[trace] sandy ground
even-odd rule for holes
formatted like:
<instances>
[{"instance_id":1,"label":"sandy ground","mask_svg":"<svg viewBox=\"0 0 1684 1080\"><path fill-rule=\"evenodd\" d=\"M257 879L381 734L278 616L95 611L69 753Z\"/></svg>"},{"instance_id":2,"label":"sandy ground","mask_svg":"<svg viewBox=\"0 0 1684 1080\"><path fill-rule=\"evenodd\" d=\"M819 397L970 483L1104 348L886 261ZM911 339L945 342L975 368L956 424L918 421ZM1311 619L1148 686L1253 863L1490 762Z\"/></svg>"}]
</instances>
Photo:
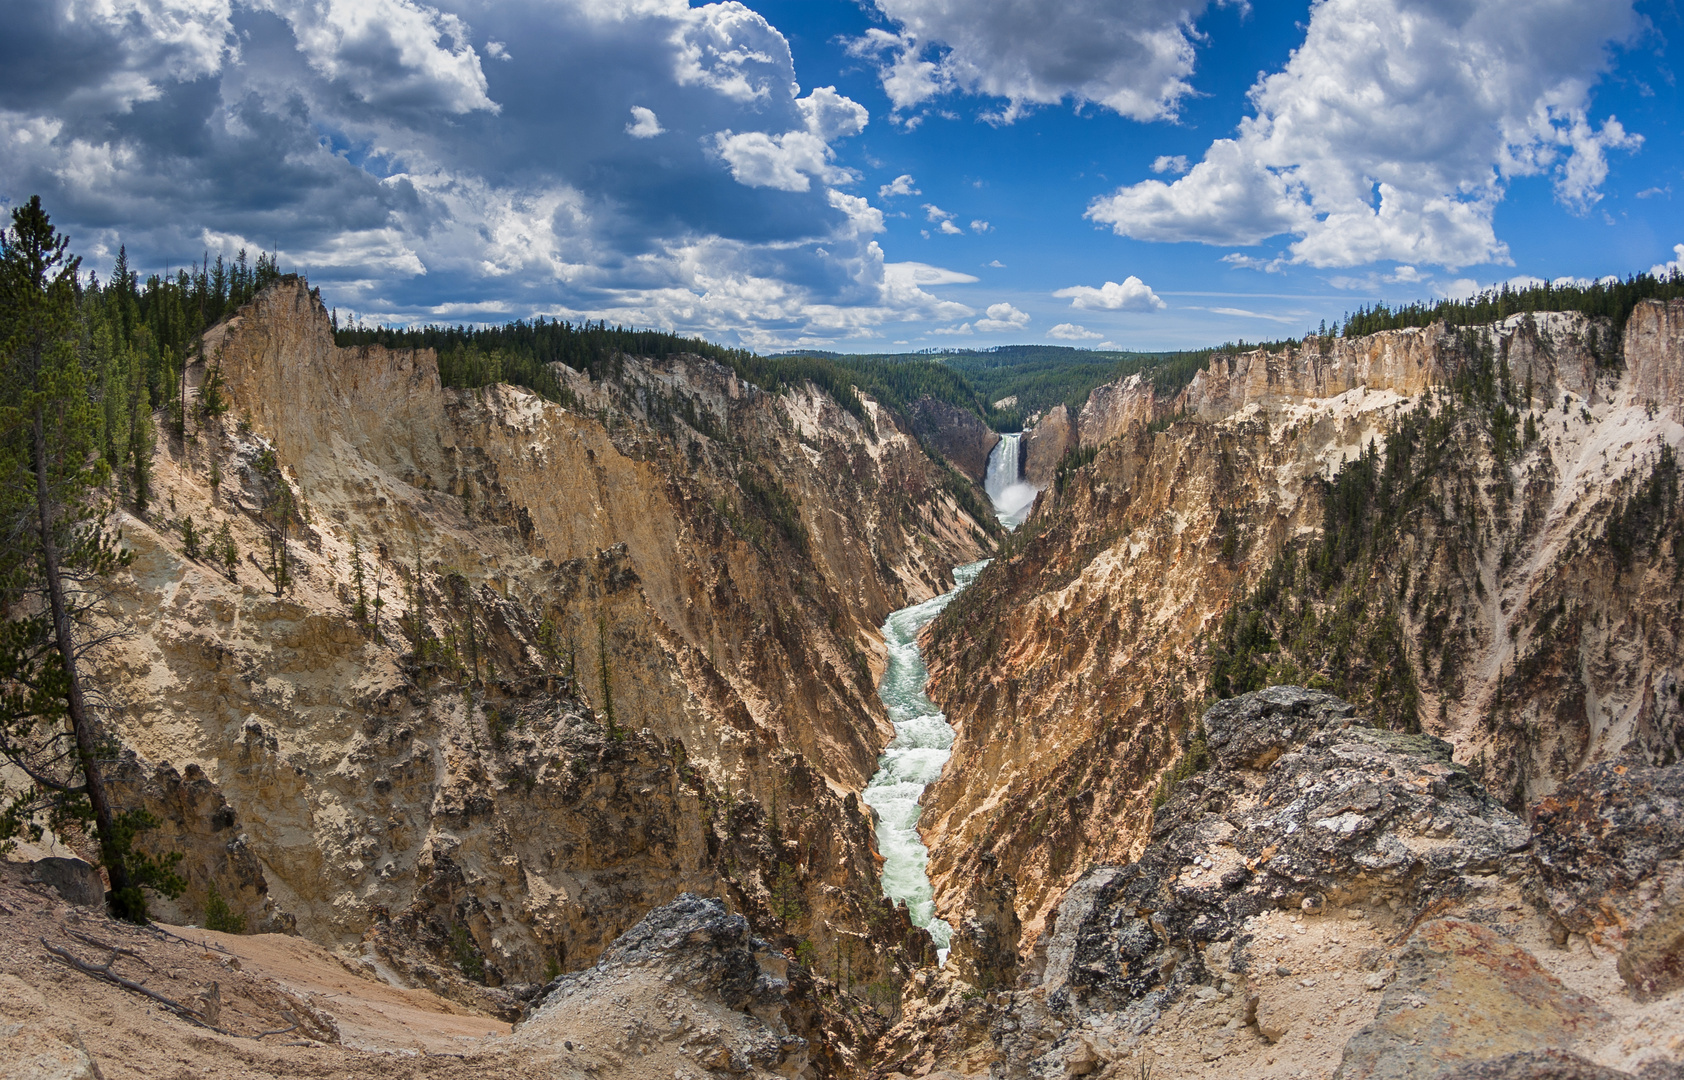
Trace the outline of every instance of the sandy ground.
<instances>
[{"instance_id":1,"label":"sandy ground","mask_svg":"<svg viewBox=\"0 0 1684 1080\"><path fill-rule=\"evenodd\" d=\"M0 1078L85 1077L121 1078L321 1077L394 1080L407 1078L550 1077L556 1073L504 1044L510 1025L470 1012L425 990L402 989L353 974L329 951L299 939L273 935L237 936L173 927L136 928L64 902L52 888L27 882L27 867L0 862ZM51 957L49 944L98 967L113 959L111 970L149 990L204 1013L212 996L220 1033L189 1023L143 995L91 977Z\"/></svg>"}]
</instances>

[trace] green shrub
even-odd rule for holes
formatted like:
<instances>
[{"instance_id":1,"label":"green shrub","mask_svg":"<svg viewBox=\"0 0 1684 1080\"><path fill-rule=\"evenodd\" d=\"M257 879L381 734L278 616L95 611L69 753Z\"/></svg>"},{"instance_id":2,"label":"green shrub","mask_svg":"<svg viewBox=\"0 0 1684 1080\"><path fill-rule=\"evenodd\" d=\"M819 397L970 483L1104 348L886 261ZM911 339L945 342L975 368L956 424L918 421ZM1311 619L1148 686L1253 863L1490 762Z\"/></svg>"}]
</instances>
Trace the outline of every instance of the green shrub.
<instances>
[{"instance_id":1,"label":"green shrub","mask_svg":"<svg viewBox=\"0 0 1684 1080\"><path fill-rule=\"evenodd\" d=\"M204 929L233 934L245 933L247 921L245 916L234 911L221 894L213 880L208 887L204 915Z\"/></svg>"}]
</instances>

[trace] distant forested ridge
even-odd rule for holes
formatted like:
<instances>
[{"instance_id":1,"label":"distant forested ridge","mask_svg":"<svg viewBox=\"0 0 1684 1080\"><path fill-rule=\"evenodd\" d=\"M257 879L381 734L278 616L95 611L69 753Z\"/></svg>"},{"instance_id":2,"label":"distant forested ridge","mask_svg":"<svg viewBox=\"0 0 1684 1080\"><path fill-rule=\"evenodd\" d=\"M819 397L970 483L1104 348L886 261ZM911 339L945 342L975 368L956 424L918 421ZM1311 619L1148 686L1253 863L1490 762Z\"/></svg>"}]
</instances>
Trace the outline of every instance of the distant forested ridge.
<instances>
[{"instance_id":1,"label":"distant forested ridge","mask_svg":"<svg viewBox=\"0 0 1684 1080\"><path fill-rule=\"evenodd\" d=\"M659 358L680 354L695 355L725 365L741 378L773 393L812 382L859 419L867 420L859 392L904 415L907 405L926 395L982 415L983 403L966 378L949 366L923 357L907 363L807 354L764 356L669 332L631 329L599 322L574 323L540 318L492 326L428 326L409 328L336 326L336 342L342 346L379 345L396 348L432 348L438 353L441 381L449 387L472 388L502 381L523 386L565 404L569 395L547 365L560 362L597 380L618 380L624 356Z\"/></svg>"},{"instance_id":2,"label":"distant forested ridge","mask_svg":"<svg viewBox=\"0 0 1684 1080\"><path fill-rule=\"evenodd\" d=\"M1495 323L1513 315L1549 311L1576 312L1593 317L1609 317L1620 332L1634 307L1644 299L1666 300L1684 297L1684 277L1676 269L1668 275L1637 274L1624 279L1610 278L1587 284L1570 282L1561 284L1545 282L1517 289L1506 284L1465 299L1441 301L1435 304L1415 303L1392 308L1382 303L1346 315L1340 335L1349 338L1389 330L1428 326L1439 321L1457 327Z\"/></svg>"},{"instance_id":3,"label":"distant forested ridge","mask_svg":"<svg viewBox=\"0 0 1684 1080\"><path fill-rule=\"evenodd\" d=\"M1178 392L1217 353L1238 353L1256 348L1279 350L1291 342L1250 343L1239 341L1212 348L1162 352L1098 351L1059 346L1018 345L982 350L942 350L908 354L877 354L850 356L811 352L785 355L789 358L831 359L851 370L872 373L881 381L895 381L904 388L935 380L924 371L932 366L955 373L975 406L967 406L960 390L946 396L931 391L931 395L964 407L973 407L995 431L1019 431L1034 417L1062 404L1077 412L1095 387L1140 373L1163 395ZM993 403L1015 398L1013 403L997 409Z\"/></svg>"}]
</instances>

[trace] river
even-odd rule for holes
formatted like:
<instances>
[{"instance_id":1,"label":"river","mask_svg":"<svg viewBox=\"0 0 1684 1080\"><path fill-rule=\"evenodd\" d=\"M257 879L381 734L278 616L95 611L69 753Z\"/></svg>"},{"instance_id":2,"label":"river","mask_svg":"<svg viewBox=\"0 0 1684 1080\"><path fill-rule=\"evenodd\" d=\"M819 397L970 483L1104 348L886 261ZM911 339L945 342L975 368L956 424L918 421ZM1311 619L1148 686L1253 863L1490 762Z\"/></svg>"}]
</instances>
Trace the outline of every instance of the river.
<instances>
[{"instance_id":1,"label":"river","mask_svg":"<svg viewBox=\"0 0 1684 1080\"><path fill-rule=\"evenodd\" d=\"M882 885L885 896L906 903L913 925L927 928L945 961L953 928L934 916L933 888L927 873L928 851L917 829L924 789L940 777L956 734L943 714L925 694L928 672L917 645L917 636L989 563L985 560L953 568L954 590L892 613L882 627L889 662L878 691L897 733L878 759L878 767L862 796L877 813L877 842L883 858ZM1013 530L1030 514L1037 491L1020 479L1019 434L1004 435L989 457L985 486L1002 526Z\"/></svg>"}]
</instances>

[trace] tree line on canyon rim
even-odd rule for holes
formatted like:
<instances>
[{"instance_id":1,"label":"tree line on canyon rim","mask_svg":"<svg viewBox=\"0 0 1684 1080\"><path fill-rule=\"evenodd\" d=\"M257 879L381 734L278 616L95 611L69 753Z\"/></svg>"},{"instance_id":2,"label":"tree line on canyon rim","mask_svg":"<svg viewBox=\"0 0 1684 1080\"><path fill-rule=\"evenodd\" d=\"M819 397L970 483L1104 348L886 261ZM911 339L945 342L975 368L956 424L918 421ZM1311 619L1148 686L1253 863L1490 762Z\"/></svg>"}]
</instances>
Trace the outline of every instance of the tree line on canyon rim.
<instances>
[{"instance_id":1,"label":"tree line on canyon rim","mask_svg":"<svg viewBox=\"0 0 1684 1080\"><path fill-rule=\"evenodd\" d=\"M217 357L204 355L204 333L283 276L275 256L204 259L193 267L140 278L122 250L105 282L82 268L36 198L15 208L0 245L0 755L29 778L0 810L0 844L34 832L88 828L110 877L115 914L145 920L145 886L172 895L182 887L173 855L149 856L134 839L154 823L144 811L114 807L104 795L100 769L119 749L103 717L120 707L80 677L81 661L104 641L87 618L102 598L103 582L129 560L111 520L119 506L145 518L151 506L150 467L158 436L185 441L227 407ZM1226 697L1290 675L1330 680L1339 693L1363 677L1384 719L1409 727L1415 698L1408 667L1391 663L1397 605L1434 602L1375 569L1400 530L1429 512L1449 528L1466 527L1426 492L1429 477L1454 482L1457 439L1489 438L1500 456L1535 440L1537 419L1518 403L1506 365L1468 336L1471 363L1444 392L1445 409L1405 414L1382 455L1372 448L1328 482L1323 537L1282 555L1223 623L1209 691ZM923 396L946 402L998 430L1014 430L1028 413L1079 402L1096 385L1138 372L1163 395L1178 392L1213 355L1254 347L1245 343L1174 353L1102 353L1034 345L955 353L855 357L811 353L763 356L672 333L539 319L496 326L386 328L337 323L338 344L433 348L443 385L467 389L508 381L566 405L575 402L550 365L559 362L612 384L621 381L625 357L704 356L769 392L814 383L869 429L863 394L885 406L907 432L909 407ZM1462 327L1524 311L1571 310L1610 317L1615 334L1597 347L1601 363L1619 363L1618 331L1639 299L1684 296L1684 279L1640 276L1586 286L1503 289L1466 301L1361 310L1344 320L1344 336L1435 321ZM1676 461L1665 453L1645 480L1622 494L1604 539L1625 558L1681 528ZM739 477L747 499L783 539L798 546L806 541L795 505L746 466ZM288 525L296 514L283 483L269 483L270 580L284 591ZM226 535L201 536L189 519L179 524L186 553L232 567L239 555ZM975 487L926 446L961 506L1000 535ZM718 422L687 399L672 398L645 410L703 431ZM1093 459L1092 447L1075 450L1060 467L1058 488ZM1008 541L1019 551L1045 523L1040 518ZM188 393L188 367L206 365L197 393ZM359 587L353 618L365 623L370 602ZM1017 405L997 409L991 402L1016 394ZM278 475L272 453L256 467ZM1454 650L1444 644L1444 667L1454 667ZM1256 347L1279 350L1297 342L1268 342Z\"/></svg>"}]
</instances>

